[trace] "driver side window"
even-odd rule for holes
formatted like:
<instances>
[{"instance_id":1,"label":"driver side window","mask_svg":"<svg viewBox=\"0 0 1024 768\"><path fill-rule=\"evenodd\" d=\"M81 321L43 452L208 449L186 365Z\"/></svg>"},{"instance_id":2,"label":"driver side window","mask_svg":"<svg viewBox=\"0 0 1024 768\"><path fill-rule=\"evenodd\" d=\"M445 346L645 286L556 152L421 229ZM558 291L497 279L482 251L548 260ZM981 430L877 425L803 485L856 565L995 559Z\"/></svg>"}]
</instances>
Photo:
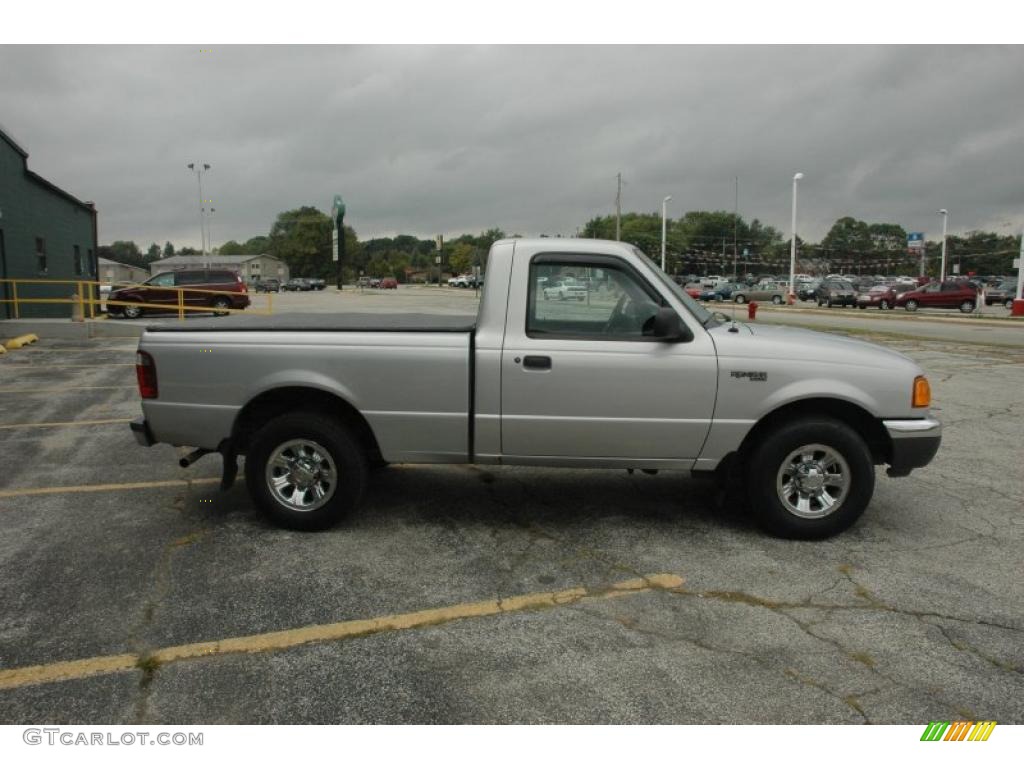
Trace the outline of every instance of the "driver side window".
<instances>
[{"instance_id":1,"label":"driver side window","mask_svg":"<svg viewBox=\"0 0 1024 768\"><path fill-rule=\"evenodd\" d=\"M574 260L559 263L545 260L530 266L526 333L530 337L612 338L640 340L651 333L655 316L661 304L659 297L640 279L630 271L602 264L591 264Z\"/></svg>"},{"instance_id":2,"label":"driver side window","mask_svg":"<svg viewBox=\"0 0 1024 768\"><path fill-rule=\"evenodd\" d=\"M174 284L174 273L162 273L151 278L148 282L149 285L164 287L172 287Z\"/></svg>"}]
</instances>

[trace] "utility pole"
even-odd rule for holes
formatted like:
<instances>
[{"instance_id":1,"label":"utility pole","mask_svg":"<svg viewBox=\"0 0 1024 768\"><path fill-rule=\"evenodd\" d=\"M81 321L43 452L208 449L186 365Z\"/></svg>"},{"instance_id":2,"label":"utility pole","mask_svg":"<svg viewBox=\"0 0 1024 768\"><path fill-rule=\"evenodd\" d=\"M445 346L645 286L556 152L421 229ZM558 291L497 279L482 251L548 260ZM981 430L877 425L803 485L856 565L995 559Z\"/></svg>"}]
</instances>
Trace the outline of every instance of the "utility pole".
<instances>
[{"instance_id":1,"label":"utility pole","mask_svg":"<svg viewBox=\"0 0 1024 768\"><path fill-rule=\"evenodd\" d=\"M201 178L203 172L209 170L211 166L205 163L190 163L186 166L197 174L199 198L200 227L201 233L201 249L204 262L204 265L208 266L207 259L207 250L204 199L202 191Z\"/></svg>"},{"instance_id":2,"label":"utility pole","mask_svg":"<svg viewBox=\"0 0 1024 768\"><path fill-rule=\"evenodd\" d=\"M616 211L616 241L621 240L621 192L622 184L621 171L617 175Z\"/></svg>"},{"instance_id":3,"label":"utility pole","mask_svg":"<svg viewBox=\"0 0 1024 768\"><path fill-rule=\"evenodd\" d=\"M737 282L737 269L738 247L738 176L735 176L735 183L734 217L734 263L733 282Z\"/></svg>"}]
</instances>

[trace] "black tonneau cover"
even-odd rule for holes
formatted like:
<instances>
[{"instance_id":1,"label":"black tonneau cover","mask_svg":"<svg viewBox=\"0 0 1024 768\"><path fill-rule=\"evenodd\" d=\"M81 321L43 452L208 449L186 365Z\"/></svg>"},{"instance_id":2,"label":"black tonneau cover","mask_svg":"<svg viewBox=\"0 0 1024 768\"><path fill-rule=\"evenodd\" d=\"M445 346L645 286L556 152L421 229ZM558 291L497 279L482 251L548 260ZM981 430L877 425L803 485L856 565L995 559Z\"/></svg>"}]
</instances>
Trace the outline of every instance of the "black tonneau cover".
<instances>
[{"instance_id":1,"label":"black tonneau cover","mask_svg":"<svg viewBox=\"0 0 1024 768\"><path fill-rule=\"evenodd\" d=\"M241 313L215 319L176 321L147 325L148 332L269 331L340 331L397 332L469 333L475 329L476 315L454 315L411 313L378 314L374 313L292 313L268 316L245 315Z\"/></svg>"}]
</instances>

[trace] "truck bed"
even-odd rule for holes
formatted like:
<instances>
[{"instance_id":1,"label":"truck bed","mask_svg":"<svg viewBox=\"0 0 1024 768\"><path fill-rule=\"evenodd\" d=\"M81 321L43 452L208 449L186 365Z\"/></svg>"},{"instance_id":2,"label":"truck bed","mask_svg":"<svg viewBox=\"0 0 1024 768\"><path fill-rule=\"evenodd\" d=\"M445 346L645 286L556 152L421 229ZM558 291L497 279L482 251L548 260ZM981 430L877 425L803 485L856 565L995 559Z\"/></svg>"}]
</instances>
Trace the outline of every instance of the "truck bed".
<instances>
[{"instance_id":1,"label":"truck bed","mask_svg":"<svg viewBox=\"0 0 1024 768\"><path fill-rule=\"evenodd\" d=\"M454 315L415 313L288 313L270 316L256 316L239 313L225 317L182 322L176 320L148 325L147 332L201 332L236 331L264 332L269 331L410 332L449 333L469 333L475 329L476 315Z\"/></svg>"}]
</instances>

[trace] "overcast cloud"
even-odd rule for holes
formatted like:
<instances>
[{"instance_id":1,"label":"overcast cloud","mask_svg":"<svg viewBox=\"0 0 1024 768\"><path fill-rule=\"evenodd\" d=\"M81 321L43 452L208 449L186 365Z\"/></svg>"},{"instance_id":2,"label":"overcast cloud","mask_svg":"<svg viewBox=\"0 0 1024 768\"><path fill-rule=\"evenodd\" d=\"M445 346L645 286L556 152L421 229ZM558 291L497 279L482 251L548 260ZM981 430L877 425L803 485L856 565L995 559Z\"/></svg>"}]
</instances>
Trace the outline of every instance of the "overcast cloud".
<instances>
[{"instance_id":1,"label":"overcast cloud","mask_svg":"<svg viewBox=\"0 0 1024 768\"><path fill-rule=\"evenodd\" d=\"M380 235L478 232L493 226L525 235L572 234L591 217L614 212L615 173L624 173L623 211L656 212L664 195L673 194L670 217L687 210L733 208L733 177L740 176L740 213L789 231L791 174L801 171L799 232L817 241L840 215L893 223L938 236L940 206L949 209L951 232L985 228L1008 234L1024 223L1024 47L236 47L40 47L0 46L0 123L29 153L29 168L99 208L100 240L199 246L196 179L184 166L194 160L212 164L203 189L214 202L213 243L267 233L277 212L307 204L328 211L334 192L345 196L349 223L363 239Z\"/></svg>"}]
</instances>

